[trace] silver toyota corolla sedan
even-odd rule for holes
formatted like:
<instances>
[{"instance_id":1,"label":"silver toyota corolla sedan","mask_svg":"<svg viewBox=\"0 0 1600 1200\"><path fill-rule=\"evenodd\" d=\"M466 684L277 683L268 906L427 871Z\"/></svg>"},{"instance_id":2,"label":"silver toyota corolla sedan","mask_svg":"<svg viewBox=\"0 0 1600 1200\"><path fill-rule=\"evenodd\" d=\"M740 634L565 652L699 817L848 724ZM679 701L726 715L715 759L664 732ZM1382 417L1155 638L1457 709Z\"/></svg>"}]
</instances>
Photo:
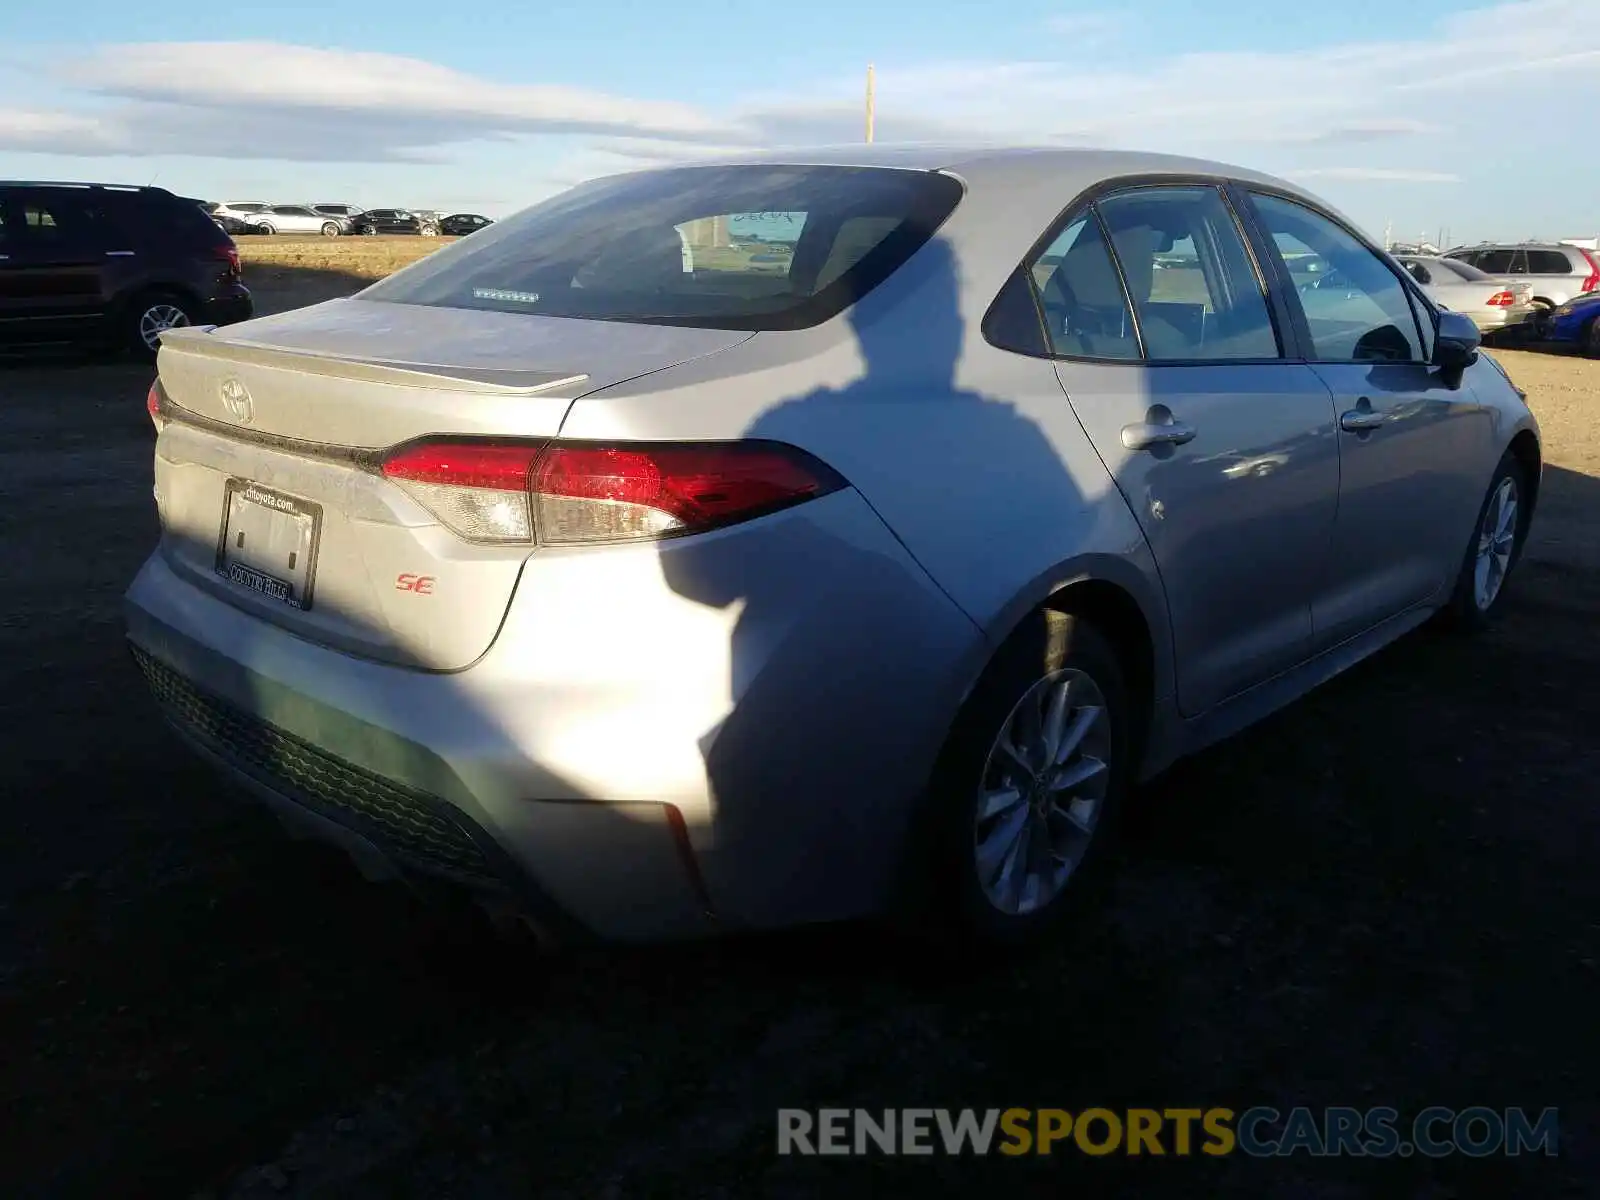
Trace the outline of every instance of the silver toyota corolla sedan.
<instances>
[{"instance_id":1,"label":"silver toyota corolla sedan","mask_svg":"<svg viewBox=\"0 0 1600 1200\"><path fill-rule=\"evenodd\" d=\"M655 939L881 914L990 945L1031 942L1081 898L1129 786L1271 712L1439 613L1469 630L1494 614L1528 529L1542 474L1536 421L1464 316L1435 310L1413 281L1340 214L1288 182L1214 163L1121 152L859 146L631 173L585 184L445 249L352 297L220 329L169 331L150 396L162 540L127 592L129 638L161 708L191 745L298 828L342 845L370 872L441 874L559 938ZM1303 288L1295 281L1331 270L1341 288Z\"/></svg>"}]
</instances>

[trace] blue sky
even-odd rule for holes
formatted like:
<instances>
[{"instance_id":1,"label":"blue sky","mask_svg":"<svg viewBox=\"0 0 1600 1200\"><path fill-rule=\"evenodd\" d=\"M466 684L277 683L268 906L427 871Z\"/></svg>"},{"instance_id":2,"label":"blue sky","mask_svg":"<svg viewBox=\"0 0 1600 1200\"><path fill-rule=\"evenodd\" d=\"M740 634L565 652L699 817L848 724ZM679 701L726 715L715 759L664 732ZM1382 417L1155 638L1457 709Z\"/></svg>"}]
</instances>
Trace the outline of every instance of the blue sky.
<instances>
[{"instance_id":1,"label":"blue sky","mask_svg":"<svg viewBox=\"0 0 1600 1200\"><path fill-rule=\"evenodd\" d=\"M209 199L342 201L506 213L593 175L732 149L860 139L864 66L878 68L878 139L1048 141L1132 147L1216 157L1300 179L1378 234L1392 221L1397 238L1450 229L1452 239L1600 234L1600 165L1581 146L1600 98L1600 29L1592 0L1414 0L1292 4L1277 0L1139 0L1100 7L1035 0L811 1L774 11L689 0L671 3L394 0L387 5L209 5L163 10L159 21L120 0L76 0L70 4L5 5L0 15L0 175L151 182Z\"/></svg>"}]
</instances>

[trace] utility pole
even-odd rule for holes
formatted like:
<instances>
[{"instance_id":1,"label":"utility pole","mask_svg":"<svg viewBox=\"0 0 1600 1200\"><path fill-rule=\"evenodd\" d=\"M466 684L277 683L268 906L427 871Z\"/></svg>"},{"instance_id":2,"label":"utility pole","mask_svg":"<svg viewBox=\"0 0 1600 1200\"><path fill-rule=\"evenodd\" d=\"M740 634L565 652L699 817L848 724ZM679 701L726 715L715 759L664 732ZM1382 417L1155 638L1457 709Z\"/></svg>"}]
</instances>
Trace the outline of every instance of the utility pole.
<instances>
[{"instance_id":1,"label":"utility pole","mask_svg":"<svg viewBox=\"0 0 1600 1200\"><path fill-rule=\"evenodd\" d=\"M1386 223L1384 235L1384 248L1387 252L1393 245L1393 240L1392 236L1393 228L1393 222L1391 220Z\"/></svg>"},{"instance_id":2,"label":"utility pole","mask_svg":"<svg viewBox=\"0 0 1600 1200\"><path fill-rule=\"evenodd\" d=\"M875 70L873 64L868 64L867 71L865 101L865 142L870 143L874 142L875 109Z\"/></svg>"}]
</instances>

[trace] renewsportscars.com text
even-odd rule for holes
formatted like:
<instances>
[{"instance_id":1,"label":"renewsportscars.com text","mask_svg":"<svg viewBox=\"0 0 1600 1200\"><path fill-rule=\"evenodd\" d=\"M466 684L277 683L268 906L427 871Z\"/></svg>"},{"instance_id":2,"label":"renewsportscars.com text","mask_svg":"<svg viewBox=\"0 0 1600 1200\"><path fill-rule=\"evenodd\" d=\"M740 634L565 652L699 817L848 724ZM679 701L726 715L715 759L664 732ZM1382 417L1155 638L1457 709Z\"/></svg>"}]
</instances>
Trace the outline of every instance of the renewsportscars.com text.
<instances>
[{"instance_id":1,"label":"renewsportscars.com text","mask_svg":"<svg viewBox=\"0 0 1600 1200\"><path fill-rule=\"evenodd\" d=\"M1058 1151L1088 1155L1215 1156L1409 1157L1557 1155L1558 1110L1428 1107L1405 1119L1395 1108L1297 1107L1286 1111L1260 1105L1240 1111L1228 1108L1032 1109L779 1109L776 1147L779 1155L1047 1155Z\"/></svg>"}]
</instances>

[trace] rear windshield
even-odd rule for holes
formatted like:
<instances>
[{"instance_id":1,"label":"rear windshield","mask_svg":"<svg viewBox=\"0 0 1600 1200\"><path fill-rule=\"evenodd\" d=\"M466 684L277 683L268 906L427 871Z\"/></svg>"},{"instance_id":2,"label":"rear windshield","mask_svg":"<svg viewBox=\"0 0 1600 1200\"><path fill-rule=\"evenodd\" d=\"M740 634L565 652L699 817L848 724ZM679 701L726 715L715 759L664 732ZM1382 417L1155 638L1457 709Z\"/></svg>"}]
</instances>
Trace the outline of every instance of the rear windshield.
<instances>
[{"instance_id":1,"label":"rear windshield","mask_svg":"<svg viewBox=\"0 0 1600 1200\"><path fill-rule=\"evenodd\" d=\"M1440 259L1438 263L1462 279L1473 282L1484 282L1492 279L1493 277L1464 261L1449 259Z\"/></svg>"},{"instance_id":2,"label":"rear windshield","mask_svg":"<svg viewBox=\"0 0 1600 1200\"><path fill-rule=\"evenodd\" d=\"M592 181L490 227L359 293L363 300L633 322L747 330L796 329L826 321L884 280L935 232L961 199L961 184L942 174L884 168L749 165L733 167L692 167L639 173Z\"/></svg>"}]
</instances>

